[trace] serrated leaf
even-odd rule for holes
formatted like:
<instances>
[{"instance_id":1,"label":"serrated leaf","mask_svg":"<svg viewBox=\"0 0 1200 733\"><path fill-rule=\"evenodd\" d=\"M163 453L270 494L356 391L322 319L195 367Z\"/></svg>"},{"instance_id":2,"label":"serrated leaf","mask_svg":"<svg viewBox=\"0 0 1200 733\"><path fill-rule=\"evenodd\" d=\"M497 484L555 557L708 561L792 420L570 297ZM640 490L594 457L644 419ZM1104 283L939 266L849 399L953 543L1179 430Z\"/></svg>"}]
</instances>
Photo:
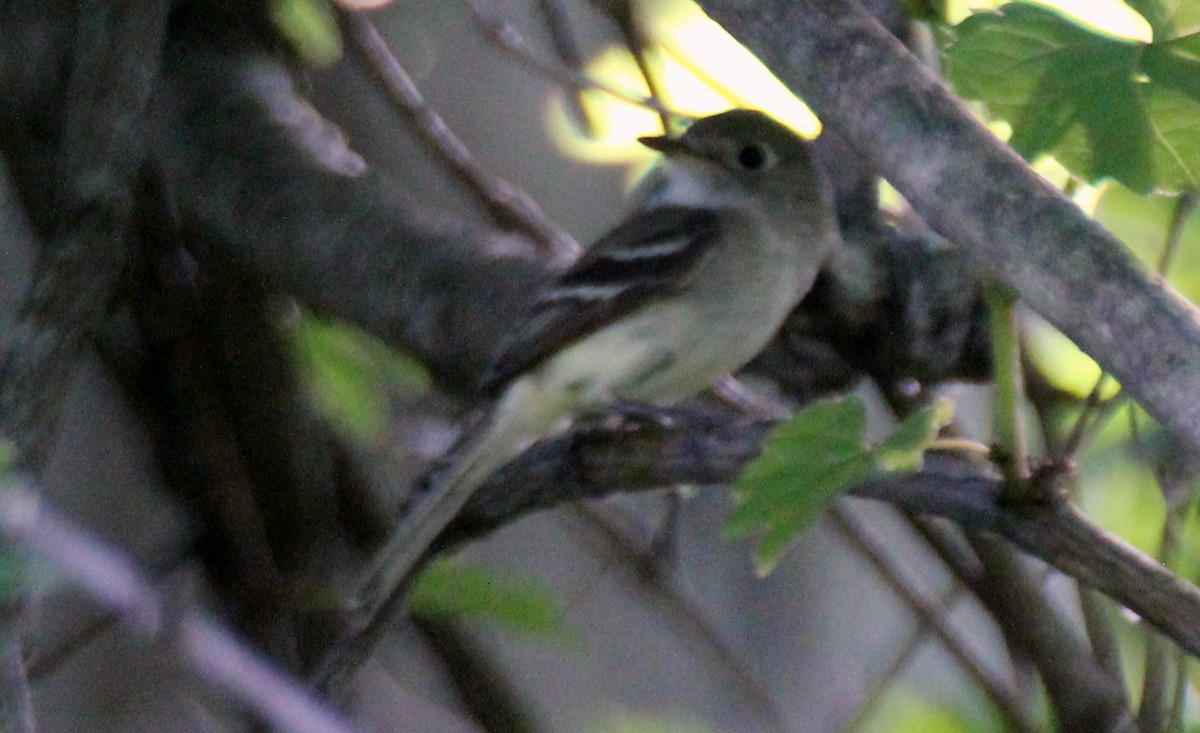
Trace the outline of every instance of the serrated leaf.
<instances>
[{"instance_id":1,"label":"serrated leaf","mask_svg":"<svg viewBox=\"0 0 1200 733\"><path fill-rule=\"evenodd\" d=\"M726 527L728 536L761 535L755 555L757 569L762 575L770 571L794 539L812 524L832 499L846 487L869 474L872 468L863 439L866 424L865 409L857 398L845 397L838 400L814 403L775 430L768 438L761 455L748 466L735 482L733 488L736 506Z\"/></svg>"},{"instance_id":2,"label":"serrated leaf","mask_svg":"<svg viewBox=\"0 0 1200 733\"><path fill-rule=\"evenodd\" d=\"M754 558L759 574L770 573L790 544L816 520L835 497L851 486L876 473L919 469L924 450L952 416L953 406L948 400L939 400L903 421L888 438L874 448L865 443L866 415L862 403L854 397L844 397L838 400L813 403L770 434L759 457L750 463L733 484L735 505L724 531L728 537L759 536Z\"/></svg>"},{"instance_id":3,"label":"serrated leaf","mask_svg":"<svg viewBox=\"0 0 1200 733\"><path fill-rule=\"evenodd\" d=\"M1012 2L995 12L979 13L965 19L956 29L957 42L948 50L949 76L960 95L986 103L989 113L1010 123L1013 130L1010 145L1028 159L1050 152L1078 176L1092 181L1110 177L1139 192L1194 186L1200 175L1200 41L1194 36L1147 44L1112 37L1088 29L1049 9Z\"/></svg>"},{"instance_id":4,"label":"serrated leaf","mask_svg":"<svg viewBox=\"0 0 1200 733\"><path fill-rule=\"evenodd\" d=\"M726 527L726 532L733 536L744 536L783 514L803 514L808 507L818 511L823 505L819 490L828 475L863 453L862 435L865 429L865 411L860 401L848 397L835 401L814 403L774 430L766 439L762 453L743 470L733 485L734 496L739 502ZM818 489L815 493L798 493L797 485Z\"/></svg>"},{"instance_id":5,"label":"serrated leaf","mask_svg":"<svg viewBox=\"0 0 1200 733\"><path fill-rule=\"evenodd\" d=\"M452 617L461 619L490 621L507 630L540 637L563 640L573 636L563 623L565 612L551 588L532 580L507 577L486 568L466 565L450 560L440 560L431 564L416 582L408 598L409 609L416 615L434 618Z\"/></svg>"}]
</instances>

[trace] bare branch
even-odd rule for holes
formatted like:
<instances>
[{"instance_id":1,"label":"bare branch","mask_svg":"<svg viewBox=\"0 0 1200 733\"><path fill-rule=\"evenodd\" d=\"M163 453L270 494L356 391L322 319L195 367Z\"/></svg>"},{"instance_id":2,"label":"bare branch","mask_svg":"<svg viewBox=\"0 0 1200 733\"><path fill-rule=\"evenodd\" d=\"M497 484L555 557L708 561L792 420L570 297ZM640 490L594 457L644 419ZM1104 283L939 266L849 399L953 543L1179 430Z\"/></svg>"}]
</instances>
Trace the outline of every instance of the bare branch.
<instances>
[{"instance_id":1,"label":"bare branch","mask_svg":"<svg viewBox=\"0 0 1200 733\"><path fill-rule=\"evenodd\" d=\"M173 132L156 152L167 187L183 221L194 223L199 235L193 254L204 261L216 258L231 262L319 311L348 320L422 359L441 386L461 390L472 386L501 338L524 312L530 293L546 275L542 266L530 261L531 243L518 236L438 216L407 201L394 181L361 163L335 127L323 119L297 93L286 67L257 54L231 56L206 49L185 48L168 68L170 77L159 100L159 117ZM358 159L358 166L342 165L346 159Z\"/></svg>"},{"instance_id":2,"label":"bare branch","mask_svg":"<svg viewBox=\"0 0 1200 733\"><path fill-rule=\"evenodd\" d=\"M789 86L804 97L826 123L835 127L902 193L934 230L967 250L979 266L1020 293L1021 298L1110 371L1151 414L1192 445L1200 445L1200 312L1175 292L1151 278L1114 237L1080 211L1073 202L1029 169L1022 159L993 136L916 57L854 2L826 2L822 0L700 0L700 6L751 50Z\"/></svg>"},{"instance_id":3,"label":"bare branch","mask_svg":"<svg viewBox=\"0 0 1200 733\"><path fill-rule=\"evenodd\" d=\"M937 602L918 592L911 581L875 538L872 532L847 508L834 505L829 513L834 525L859 553L868 560L871 566L888 587L918 619L920 623L927 626L950 654L979 686L1012 729L1027 733L1043 729L1030 716L1017 697L1014 688L987 668L983 661L970 645L951 625Z\"/></svg>"},{"instance_id":4,"label":"bare branch","mask_svg":"<svg viewBox=\"0 0 1200 733\"><path fill-rule=\"evenodd\" d=\"M517 30L497 13L489 0L466 0L472 14L489 39L510 53L536 73L577 89L596 89L623 101L653 110L661 115L671 113L655 97L629 92L591 77L568 66L540 57Z\"/></svg>"},{"instance_id":5,"label":"bare branch","mask_svg":"<svg viewBox=\"0 0 1200 733\"><path fill-rule=\"evenodd\" d=\"M504 731L510 733L541 733L544 729L531 707L523 697L492 652L474 639L469 629L455 619L414 618L417 631L437 656L447 677L465 708L484 731Z\"/></svg>"},{"instance_id":6,"label":"bare branch","mask_svg":"<svg viewBox=\"0 0 1200 733\"><path fill-rule=\"evenodd\" d=\"M17 484L0 489L0 533L6 541L39 555L87 592L99 604L119 614L134 633L157 643L170 644L191 670L283 730L299 733L354 733L360 729L315 699L304 687L261 658L222 625L196 609L177 609L178 605L161 596L125 556L77 528L44 503L30 486Z\"/></svg>"},{"instance_id":7,"label":"bare branch","mask_svg":"<svg viewBox=\"0 0 1200 733\"><path fill-rule=\"evenodd\" d=\"M1040 587L1040 579L1034 577L1012 548L992 537L969 533L968 538L984 566L984 576L971 587L995 618L1009 643L1031 660L1041 676L1060 729L1067 731L1094 731L1108 733L1137 733L1121 681L1110 679L1091 655L1082 636L1053 604Z\"/></svg>"},{"instance_id":8,"label":"bare branch","mask_svg":"<svg viewBox=\"0 0 1200 733\"><path fill-rule=\"evenodd\" d=\"M712 662L715 668L727 676L732 692L757 720L755 730L784 732L791 729L779 704L747 665L736 655L702 611L688 596L681 584L653 557L648 557L606 514L581 506L578 516L587 526L591 545L611 559L621 572L621 577L662 615L668 627L683 636ZM655 549L652 542L649 551Z\"/></svg>"},{"instance_id":9,"label":"bare branch","mask_svg":"<svg viewBox=\"0 0 1200 733\"><path fill-rule=\"evenodd\" d=\"M450 168L483 202L496 220L503 225L512 225L525 232L545 247L552 257L568 260L579 254L581 248L574 238L550 219L527 193L512 183L487 172L462 141L448 127L441 116L431 107L375 28L363 13L341 10L340 14L348 36L368 66L385 85L391 101L413 121L421 135L440 155Z\"/></svg>"},{"instance_id":10,"label":"bare branch","mask_svg":"<svg viewBox=\"0 0 1200 733\"><path fill-rule=\"evenodd\" d=\"M555 54L565 68L565 73L572 76L583 75L584 65L583 53L572 29L568 12L564 0L538 0L537 4ZM597 130L595 123L584 104L581 93L584 88L572 83L572 92L567 96L568 113L573 119L574 124L588 136L594 136Z\"/></svg>"}]
</instances>

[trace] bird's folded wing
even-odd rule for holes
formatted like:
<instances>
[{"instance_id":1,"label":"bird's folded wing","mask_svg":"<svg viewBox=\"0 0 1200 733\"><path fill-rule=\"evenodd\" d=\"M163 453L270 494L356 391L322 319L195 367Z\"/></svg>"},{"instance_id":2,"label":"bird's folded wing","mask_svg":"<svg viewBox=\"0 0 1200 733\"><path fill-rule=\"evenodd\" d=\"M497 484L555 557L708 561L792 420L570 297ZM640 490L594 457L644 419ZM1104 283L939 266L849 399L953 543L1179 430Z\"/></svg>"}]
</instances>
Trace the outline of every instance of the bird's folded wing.
<instances>
[{"instance_id":1,"label":"bird's folded wing","mask_svg":"<svg viewBox=\"0 0 1200 733\"><path fill-rule=\"evenodd\" d=\"M535 298L531 314L506 342L481 385L484 394L495 395L510 379L541 362L567 344L608 325L645 302L669 294L686 285L718 240L719 217L710 209L664 205L633 216L593 245L577 262Z\"/></svg>"}]
</instances>

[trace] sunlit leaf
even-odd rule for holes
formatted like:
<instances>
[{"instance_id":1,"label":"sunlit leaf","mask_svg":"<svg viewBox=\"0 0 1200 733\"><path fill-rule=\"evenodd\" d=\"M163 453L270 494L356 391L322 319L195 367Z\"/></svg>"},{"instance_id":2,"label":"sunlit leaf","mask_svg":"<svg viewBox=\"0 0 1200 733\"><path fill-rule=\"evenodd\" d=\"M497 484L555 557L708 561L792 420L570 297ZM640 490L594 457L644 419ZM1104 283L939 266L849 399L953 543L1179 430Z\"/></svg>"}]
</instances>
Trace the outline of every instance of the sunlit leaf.
<instances>
[{"instance_id":1,"label":"sunlit leaf","mask_svg":"<svg viewBox=\"0 0 1200 733\"><path fill-rule=\"evenodd\" d=\"M920 469L922 453L949 419L953 409L949 401L940 401L912 415L897 427L890 437L874 448L865 443L866 415L862 403L853 397L814 403L775 430L768 438L760 456L749 464L732 486L736 504L725 530L730 537L758 536L759 542L754 556L760 574L772 570L788 546L814 522L837 495L874 473Z\"/></svg>"},{"instance_id":2,"label":"sunlit leaf","mask_svg":"<svg viewBox=\"0 0 1200 733\"><path fill-rule=\"evenodd\" d=\"M1154 39L1160 41L1191 34L1200 31L1200 4L1192 0L1125 0L1126 4L1135 10L1147 20L1153 29Z\"/></svg>"},{"instance_id":3,"label":"sunlit leaf","mask_svg":"<svg viewBox=\"0 0 1200 733\"><path fill-rule=\"evenodd\" d=\"M948 51L949 75L957 91L966 98L985 102L989 113L1012 124L1010 145L1028 159L1051 152L1077 175L1092 182L1109 176L1138 192L1194 186L1200 176L1200 37L1191 36L1150 44L1115 38L1084 27L1053 10L1012 2L997 11L972 15L956 27L957 40Z\"/></svg>"},{"instance_id":4,"label":"sunlit leaf","mask_svg":"<svg viewBox=\"0 0 1200 733\"><path fill-rule=\"evenodd\" d=\"M429 566L415 584L408 598L409 609L416 615L432 618L455 618L463 620L486 620L512 632L560 640L570 639L573 635L563 622L565 611L551 588L530 579L507 577L485 568L465 565L452 560L438 560Z\"/></svg>"}]
</instances>

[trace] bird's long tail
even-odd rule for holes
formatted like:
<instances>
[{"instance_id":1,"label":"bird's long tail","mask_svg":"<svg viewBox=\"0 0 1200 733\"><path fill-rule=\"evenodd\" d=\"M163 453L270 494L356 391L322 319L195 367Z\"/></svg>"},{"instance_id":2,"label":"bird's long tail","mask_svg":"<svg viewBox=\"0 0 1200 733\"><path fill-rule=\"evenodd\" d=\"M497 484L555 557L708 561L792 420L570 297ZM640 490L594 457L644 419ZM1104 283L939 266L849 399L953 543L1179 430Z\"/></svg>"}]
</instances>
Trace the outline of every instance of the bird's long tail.
<instances>
[{"instance_id":1,"label":"bird's long tail","mask_svg":"<svg viewBox=\"0 0 1200 733\"><path fill-rule=\"evenodd\" d=\"M519 380L510 386L477 428L454 448L447 468L435 477L432 487L416 500L394 528L359 583L355 596L356 604L369 615L389 598L397 588L406 582L427 550L489 476L518 454L529 443L552 432L555 422L562 411L560 406L549 404L544 392L530 381Z\"/></svg>"}]
</instances>

